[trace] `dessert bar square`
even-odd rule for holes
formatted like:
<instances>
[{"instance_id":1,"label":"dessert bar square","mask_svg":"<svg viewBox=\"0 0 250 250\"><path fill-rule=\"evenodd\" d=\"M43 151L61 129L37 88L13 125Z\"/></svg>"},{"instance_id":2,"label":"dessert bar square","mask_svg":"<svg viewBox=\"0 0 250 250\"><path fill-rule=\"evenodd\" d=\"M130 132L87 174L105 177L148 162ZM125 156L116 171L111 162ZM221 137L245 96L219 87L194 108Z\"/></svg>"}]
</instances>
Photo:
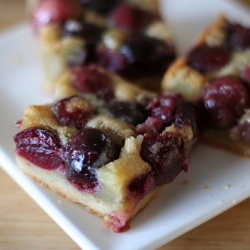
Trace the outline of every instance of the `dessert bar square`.
<instances>
[{"instance_id":1,"label":"dessert bar square","mask_svg":"<svg viewBox=\"0 0 250 250\"><path fill-rule=\"evenodd\" d=\"M198 111L192 103L184 100L181 95L173 93L163 93L159 95L143 90L118 76L95 65L89 65L63 76L56 85L56 101L50 104L40 105L32 105L26 108L23 116L17 124L19 131L15 136L17 162L20 169L39 183L61 194L71 201L82 204L91 212L103 218L106 226L111 228L116 232L121 232L128 229L130 220L152 200L164 185L173 181L180 172L187 171L189 163L188 154L199 138L200 132Z\"/></svg>"}]
</instances>

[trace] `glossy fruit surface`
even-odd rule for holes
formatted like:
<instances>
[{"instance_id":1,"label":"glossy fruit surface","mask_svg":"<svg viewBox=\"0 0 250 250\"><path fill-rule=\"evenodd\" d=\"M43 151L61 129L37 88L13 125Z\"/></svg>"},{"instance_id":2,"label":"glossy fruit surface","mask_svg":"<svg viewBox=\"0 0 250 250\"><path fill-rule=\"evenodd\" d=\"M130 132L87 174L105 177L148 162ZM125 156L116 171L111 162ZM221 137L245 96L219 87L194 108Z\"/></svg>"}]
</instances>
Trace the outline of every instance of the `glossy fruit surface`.
<instances>
[{"instance_id":1,"label":"glossy fruit surface","mask_svg":"<svg viewBox=\"0 0 250 250\"><path fill-rule=\"evenodd\" d=\"M18 155L24 158L34 164L42 168L49 170L53 170L58 168L62 165L62 160L61 156L62 154L62 150L60 145L60 141L58 137L48 130L39 128L29 128L22 131L15 135L14 140L16 144L16 151Z\"/></svg>"},{"instance_id":2,"label":"glossy fruit surface","mask_svg":"<svg viewBox=\"0 0 250 250\"><path fill-rule=\"evenodd\" d=\"M81 92L87 94L95 94L98 98L103 100L105 101L109 101L114 98L114 94L112 84L112 80L108 74L96 65L88 65L76 71L72 74L72 78L71 82L74 87Z\"/></svg>"},{"instance_id":3,"label":"glossy fruit surface","mask_svg":"<svg viewBox=\"0 0 250 250\"><path fill-rule=\"evenodd\" d=\"M32 20L35 30L39 31L41 27L42 27L48 24L54 23L61 24L67 20L71 18L77 18L81 15L82 11L82 8L78 0L40 0L34 10L32 14Z\"/></svg>"},{"instance_id":4,"label":"glossy fruit surface","mask_svg":"<svg viewBox=\"0 0 250 250\"><path fill-rule=\"evenodd\" d=\"M162 185L170 182L183 170L187 171L188 162L185 158L184 153L184 144L183 140L179 135L172 133L166 133L154 139L150 139L144 138L141 148L141 156L143 160L149 163L152 168L150 174L154 180L156 186Z\"/></svg>"},{"instance_id":5,"label":"glossy fruit surface","mask_svg":"<svg viewBox=\"0 0 250 250\"><path fill-rule=\"evenodd\" d=\"M120 150L113 140L106 134L100 130L92 128L84 128L75 134L72 138L69 144L65 155L66 175L67 179L75 186L79 189L94 189L98 184L95 173L97 169L118 158Z\"/></svg>"},{"instance_id":6,"label":"glossy fruit surface","mask_svg":"<svg viewBox=\"0 0 250 250\"><path fill-rule=\"evenodd\" d=\"M240 80L234 77L230 76L225 76L214 80L204 88L202 95L202 104L205 112L208 118L212 125L220 127L229 127L235 124L240 117L249 106L249 96L245 87Z\"/></svg>"},{"instance_id":7,"label":"glossy fruit surface","mask_svg":"<svg viewBox=\"0 0 250 250\"><path fill-rule=\"evenodd\" d=\"M136 102L115 101L114 101L107 104L106 108L108 113L111 117L130 124L135 125L142 123L145 121L147 115L144 106Z\"/></svg>"},{"instance_id":8,"label":"glossy fruit surface","mask_svg":"<svg viewBox=\"0 0 250 250\"><path fill-rule=\"evenodd\" d=\"M189 53L188 58L188 64L202 73L212 72L220 69L227 64L230 58L231 54L231 52L229 46L224 45L212 47L207 45L202 45L195 48Z\"/></svg>"},{"instance_id":9,"label":"glossy fruit surface","mask_svg":"<svg viewBox=\"0 0 250 250\"><path fill-rule=\"evenodd\" d=\"M247 28L238 23L234 23L229 25L229 38L228 36L229 42L233 47L244 50L248 48L250 48L250 28Z\"/></svg>"}]
</instances>

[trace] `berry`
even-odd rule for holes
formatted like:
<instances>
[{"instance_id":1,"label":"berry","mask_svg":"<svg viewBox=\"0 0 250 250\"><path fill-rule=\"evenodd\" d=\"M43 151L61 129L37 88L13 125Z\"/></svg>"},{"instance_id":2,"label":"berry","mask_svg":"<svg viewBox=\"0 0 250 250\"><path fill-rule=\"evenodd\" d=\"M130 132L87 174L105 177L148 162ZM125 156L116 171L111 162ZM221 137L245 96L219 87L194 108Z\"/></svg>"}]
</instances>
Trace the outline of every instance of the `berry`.
<instances>
[{"instance_id":1,"label":"berry","mask_svg":"<svg viewBox=\"0 0 250 250\"><path fill-rule=\"evenodd\" d=\"M109 49L101 44L97 47L96 55L97 59L97 64L104 68L105 68L110 71L113 72L117 73L126 68L130 65L129 64L125 56L119 53L119 51L116 51Z\"/></svg>"},{"instance_id":2,"label":"berry","mask_svg":"<svg viewBox=\"0 0 250 250\"><path fill-rule=\"evenodd\" d=\"M100 38L103 31L103 28L94 24L90 23L85 23L80 21L76 19L70 19L66 21L63 27L62 34L63 37L68 36L72 36L81 37L85 39L87 43L96 43Z\"/></svg>"},{"instance_id":3,"label":"berry","mask_svg":"<svg viewBox=\"0 0 250 250\"><path fill-rule=\"evenodd\" d=\"M176 93L172 93L164 93L160 96L150 101L149 102L146 108L148 114L148 118L143 124L139 124L136 128L136 135L142 134L146 138L157 138L159 134L163 131L165 127L170 126L173 122L178 121L178 116L179 112L176 115L176 111L181 109L176 109L181 106L184 102L183 98L180 94ZM191 113L186 112L189 114L182 115L183 117L179 119L184 120L184 117L189 116L192 114L193 110L189 112ZM194 118L192 117L190 120ZM190 124L185 124L188 125Z\"/></svg>"},{"instance_id":4,"label":"berry","mask_svg":"<svg viewBox=\"0 0 250 250\"><path fill-rule=\"evenodd\" d=\"M40 0L33 12L32 17L32 19L33 25L36 31L39 31L41 27L51 23L57 23L61 24L70 18L76 18L80 16L82 11L82 8L78 0Z\"/></svg>"},{"instance_id":5,"label":"berry","mask_svg":"<svg viewBox=\"0 0 250 250\"><path fill-rule=\"evenodd\" d=\"M60 141L58 137L48 130L39 128L29 128L22 131L15 135L14 140L16 144L16 150L17 154L36 165L42 168L49 170L53 170L59 168L62 164L61 153L62 150L60 145Z\"/></svg>"},{"instance_id":6,"label":"berry","mask_svg":"<svg viewBox=\"0 0 250 250\"><path fill-rule=\"evenodd\" d=\"M230 76L225 76L214 80L203 89L202 96L202 105L204 109L206 115L208 119L213 125L224 128L234 125L243 113L246 108L249 107L249 97L246 89L242 83L237 78Z\"/></svg>"},{"instance_id":7,"label":"berry","mask_svg":"<svg viewBox=\"0 0 250 250\"><path fill-rule=\"evenodd\" d=\"M189 65L202 73L205 73L214 71L218 70L228 63L229 59L230 59L231 53L229 47L224 45L213 47L211 47L207 45L202 45L195 48L189 53L188 57L188 61Z\"/></svg>"},{"instance_id":8,"label":"berry","mask_svg":"<svg viewBox=\"0 0 250 250\"><path fill-rule=\"evenodd\" d=\"M193 132L193 135L194 139L197 139L201 134L203 130L204 126L204 122L199 109L192 103L190 102L182 101L178 106L175 113L174 122L177 126L182 127L191 127Z\"/></svg>"},{"instance_id":9,"label":"berry","mask_svg":"<svg viewBox=\"0 0 250 250\"><path fill-rule=\"evenodd\" d=\"M166 133L161 135L155 139L149 138L144 138L141 147L141 156L143 160L149 163L152 169L150 173L155 182L156 186L162 185L171 182L182 170L187 171L187 166L188 162L184 156L184 144L183 140L179 135L171 133Z\"/></svg>"},{"instance_id":10,"label":"berry","mask_svg":"<svg viewBox=\"0 0 250 250\"><path fill-rule=\"evenodd\" d=\"M82 68L72 73L72 79L71 83L75 88L83 93L88 94L95 94L98 98L108 102L112 99L113 99L114 95L112 84L112 80L108 74L97 66L93 65L89 65L87 66Z\"/></svg>"},{"instance_id":11,"label":"berry","mask_svg":"<svg viewBox=\"0 0 250 250\"><path fill-rule=\"evenodd\" d=\"M134 179L129 185L128 187L129 191L133 193L136 197L141 197L145 195L155 188L155 184L154 180L150 174L146 174L142 176Z\"/></svg>"},{"instance_id":12,"label":"berry","mask_svg":"<svg viewBox=\"0 0 250 250\"><path fill-rule=\"evenodd\" d=\"M87 189L91 190L97 187L98 183L96 177L96 169L100 168L105 165L112 161L116 160L119 156L120 149L110 137L99 129L89 128L84 128L75 134L72 138L67 148L65 156L66 174L67 179L75 186L79 189Z\"/></svg>"},{"instance_id":13,"label":"berry","mask_svg":"<svg viewBox=\"0 0 250 250\"><path fill-rule=\"evenodd\" d=\"M83 128L91 116L92 112L88 104L82 99L76 96L66 98L59 101L52 105L51 108L52 112L56 118L59 123L64 126L67 126L79 129Z\"/></svg>"},{"instance_id":14,"label":"berry","mask_svg":"<svg viewBox=\"0 0 250 250\"><path fill-rule=\"evenodd\" d=\"M148 57L153 56L156 51L156 47L158 41L142 34L139 34L135 36L129 36L123 43L120 47L120 53L124 55L130 63L131 63L138 60L140 61L147 60Z\"/></svg>"},{"instance_id":15,"label":"berry","mask_svg":"<svg viewBox=\"0 0 250 250\"><path fill-rule=\"evenodd\" d=\"M229 36L228 38L231 45L236 48L246 50L244 49L250 48L250 28L246 28L241 25L237 23L236 23L229 25Z\"/></svg>"},{"instance_id":16,"label":"berry","mask_svg":"<svg viewBox=\"0 0 250 250\"><path fill-rule=\"evenodd\" d=\"M146 138L156 138L163 130L164 129L163 122L160 118L154 117L148 117L144 124L139 124L136 128L136 135L142 135Z\"/></svg>"},{"instance_id":17,"label":"berry","mask_svg":"<svg viewBox=\"0 0 250 250\"><path fill-rule=\"evenodd\" d=\"M175 57L175 55L173 47L159 40L145 35L141 33L135 34L131 34L126 37L121 43L118 50L113 50L109 49L102 45L99 45L97 51L97 58L98 64L107 69L113 72L118 73L124 77L131 79L137 78L143 75L145 77L146 74L151 75L158 73L164 73L166 69Z\"/></svg>"},{"instance_id":18,"label":"berry","mask_svg":"<svg viewBox=\"0 0 250 250\"><path fill-rule=\"evenodd\" d=\"M94 24L88 23L83 22L75 19L68 19L70 20L66 21L63 27L62 32L62 37L73 36L82 38L84 41L84 45L81 51L77 50L78 51L72 51L72 52L67 60L67 64L71 69L75 68L79 68L85 64L89 64L95 61L96 61L96 49L97 45L101 38L101 36L103 32L103 28Z\"/></svg>"},{"instance_id":19,"label":"berry","mask_svg":"<svg viewBox=\"0 0 250 250\"><path fill-rule=\"evenodd\" d=\"M172 124L173 121L176 108L183 99L181 95L180 94L172 93L165 93L163 94L157 98L156 98L148 104L147 109L152 117L157 117L161 119L163 123L164 126L168 126Z\"/></svg>"},{"instance_id":20,"label":"berry","mask_svg":"<svg viewBox=\"0 0 250 250\"><path fill-rule=\"evenodd\" d=\"M112 12L110 16L110 21L111 25L120 29L131 32L140 31L143 29L155 18L153 14L150 13L135 6L127 4L124 3L116 7Z\"/></svg>"},{"instance_id":21,"label":"berry","mask_svg":"<svg viewBox=\"0 0 250 250\"><path fill-rule=\"evenodd\" d=\"M145 121L146 117L146 112L144 106L138 103L134 102L117 101L113 101L106 105L106 108L109 116L111 116L111 117L130 124L135 125L136 125Z\"/></svg>"}]
</instances>

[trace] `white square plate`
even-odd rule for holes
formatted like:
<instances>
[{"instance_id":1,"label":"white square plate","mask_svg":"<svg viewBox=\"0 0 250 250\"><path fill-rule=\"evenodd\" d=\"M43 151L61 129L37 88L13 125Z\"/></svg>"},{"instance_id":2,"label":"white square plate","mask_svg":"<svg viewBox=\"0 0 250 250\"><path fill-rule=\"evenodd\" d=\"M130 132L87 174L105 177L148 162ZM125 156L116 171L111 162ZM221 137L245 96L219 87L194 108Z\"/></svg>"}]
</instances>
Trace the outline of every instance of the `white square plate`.
<instances>
[{"instance_id":1,"label":"white square plate","mask_svg":"<svg viewBox=\"0 0 250 250\"><path fill-rule=\"evenodd\" d=\"M14 158L14 147L13 137L16 132L15 121L21 118L24 108L31 104L42 104L52 101L54 97L42 91L42 75L38 57L38 48L28 24L23 24L0 34L0 82L1 86L0 99L0 165L69 235L80 247L86 250L108 249L115 250L155 249L217 215L250 196L250 159L245 159L226 152L202 146L197 148L191 158L191 163L188 173L181 173L172 184L167 185L157 198L148 205L133 221L129 231L119 234L115 234L109 229L105 228L101 219L87 212L82 206L68 202L67 200L45 188L39 186L20 172L16 166ZM220 12L226 13L228 18L250 25L249 11L233 1L219 0L163 0L161 8L164 16L168 22L176 39L179 54L185 53L194 39L216 16Z\"/></svg>"}]
</instances>

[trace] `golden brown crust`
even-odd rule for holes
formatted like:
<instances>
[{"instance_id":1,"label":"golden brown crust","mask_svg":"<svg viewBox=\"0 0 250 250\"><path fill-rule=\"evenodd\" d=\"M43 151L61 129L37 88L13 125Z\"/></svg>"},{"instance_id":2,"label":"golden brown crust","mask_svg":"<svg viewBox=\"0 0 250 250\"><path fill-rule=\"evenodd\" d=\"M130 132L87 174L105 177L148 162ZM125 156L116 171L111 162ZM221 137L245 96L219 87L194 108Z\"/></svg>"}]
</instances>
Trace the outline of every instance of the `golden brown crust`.
<instances>
[{"instance_id":1,"label":"golden brown crust","mask_svg":"<svg viewBox=\"0 0 250 250\"><path fill-rule=\"evenodd\" d=\"M224 35L223 30L222 30L227 21L225 15L222 13L220 13L214 21L198 36L193 46L195 46L206 43L212 46L221 43L224 39L225 38Z\"/></svg>"},{"instance_id":2,"label":"golden brown crust","mask_svg":"<svg viewBox=\"0 0 250 250\"><path fill-rule=\"evenodd\" d=\"M176 59L166 72L163 77L161 85L162 91L169 91L181 93L186 100L191 101L195 99L197 97L201 90L203 86L206 82L206 78L196 70L195 70L187 65L187 59L186 57L182 57L177 59Z\"/></svg>"}]
</instances>

